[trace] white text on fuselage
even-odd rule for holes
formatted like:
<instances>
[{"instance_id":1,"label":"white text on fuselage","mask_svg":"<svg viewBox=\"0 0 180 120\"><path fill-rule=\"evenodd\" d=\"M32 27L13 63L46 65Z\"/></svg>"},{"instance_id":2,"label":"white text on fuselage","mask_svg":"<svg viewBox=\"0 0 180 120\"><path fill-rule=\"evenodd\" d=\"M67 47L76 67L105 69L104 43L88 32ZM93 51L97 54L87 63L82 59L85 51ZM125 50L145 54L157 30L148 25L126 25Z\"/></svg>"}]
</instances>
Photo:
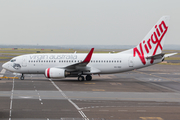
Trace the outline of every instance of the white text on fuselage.
<instances>
[{"instance_id":1,"label":"white text on fuselage","mask_svg":"<svg viewBox=\"0 0 180 120\"><path fill-rule=\"evenodd\" d=\"M38 60L47 59L77 59L77 55L32 55L31 54L30 59L34 59L32 60L36 59Z\"/></svg>"}]
</instances>

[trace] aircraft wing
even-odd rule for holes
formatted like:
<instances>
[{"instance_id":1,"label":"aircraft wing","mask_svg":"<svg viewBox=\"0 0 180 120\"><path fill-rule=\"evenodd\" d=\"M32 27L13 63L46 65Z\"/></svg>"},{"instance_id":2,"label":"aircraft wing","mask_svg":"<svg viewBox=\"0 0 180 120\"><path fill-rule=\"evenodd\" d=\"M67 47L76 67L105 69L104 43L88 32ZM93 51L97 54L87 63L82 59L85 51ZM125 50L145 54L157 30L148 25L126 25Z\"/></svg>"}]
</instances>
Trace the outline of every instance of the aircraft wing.
<instances>
[{"instance_id":1,"label":"aircraft wing","mask_svg":"<svg viewBox=\"0 0 180 120\"><path fill-rule=\"evenodd\" d=\"M78 70L89 71L90 69L90 68L86 66L90 61L94 50L94 48L92 48L86 57L82 62L77 63L64 67L63 68L63 69L70 70Z\"/></svg>"}]
</instances>

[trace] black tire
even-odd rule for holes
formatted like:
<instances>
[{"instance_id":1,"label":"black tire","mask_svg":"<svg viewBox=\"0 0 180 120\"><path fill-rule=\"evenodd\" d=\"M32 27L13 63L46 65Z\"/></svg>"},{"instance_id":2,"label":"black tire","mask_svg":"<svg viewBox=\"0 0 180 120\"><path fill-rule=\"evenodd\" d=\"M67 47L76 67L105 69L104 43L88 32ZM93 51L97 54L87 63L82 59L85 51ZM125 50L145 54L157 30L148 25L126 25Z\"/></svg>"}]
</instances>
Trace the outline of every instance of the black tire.
<instances>
[{"instance_id":1,"label":"black tire","mask_svg":"<svg viewBox=\"0 0 180 120\"><path fill-rule=\"evenodd\" d=\"M24 76L21 76L20 79L23 80L24 80Z\"/></svg>"},{"instance_id":2,"label":"black tire","mask_svg":"<svg viewBox=\"0 0 180 120\"><path fill-rule=\"evenodd\" d=\"M91 75L87 75L86 78L87 81L91 81L92 80L92 76Z\"/></svg>"},{"instance_id":3,"label":"black tire","mask_svg":"<svg viewBox=\"0 0 180 120\"><path fill-rule=\"evenodd\" d=\"M78 79L78 81L84 81L84 77L83 76L79 76Z\"/></svg>"}]
</instances>

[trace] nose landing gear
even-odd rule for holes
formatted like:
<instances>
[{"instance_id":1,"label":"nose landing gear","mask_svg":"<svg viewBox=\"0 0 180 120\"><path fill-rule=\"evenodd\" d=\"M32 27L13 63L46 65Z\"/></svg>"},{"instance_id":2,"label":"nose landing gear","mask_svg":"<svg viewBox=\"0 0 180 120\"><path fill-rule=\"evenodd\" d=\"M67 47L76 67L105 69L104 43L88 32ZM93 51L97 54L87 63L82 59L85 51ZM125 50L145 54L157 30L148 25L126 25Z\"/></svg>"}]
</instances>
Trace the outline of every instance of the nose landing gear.
<instances>
[{"instance_id":1,"label":"nose landing gear","mask_svg":"<svg viewBox=\"0 0 180 120\"><path fill-rule=\"evenodd\" d=\"M24 74L22 74L20 78L22 80L24 80Z\"/></svg>"}]
</instances>

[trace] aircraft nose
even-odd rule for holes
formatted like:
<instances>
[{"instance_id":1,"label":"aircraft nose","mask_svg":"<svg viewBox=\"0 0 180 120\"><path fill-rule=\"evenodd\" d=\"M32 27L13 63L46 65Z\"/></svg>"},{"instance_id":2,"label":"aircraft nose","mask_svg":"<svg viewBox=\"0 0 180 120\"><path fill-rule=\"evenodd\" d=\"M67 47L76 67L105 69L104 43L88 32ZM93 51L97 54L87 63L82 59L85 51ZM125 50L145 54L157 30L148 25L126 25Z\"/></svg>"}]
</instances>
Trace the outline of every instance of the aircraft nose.
<instances>
[{"instance_id":1,"label":"aircraft nose","mask_svg":"<svg viewBox=\"0 0 180 120\"><path fill-rule=\"evenodd\" d=\"M5 63L1 66L5 69L9 68L8 67L8 63L7 62Z\"/></svg>"}]
</instances>

